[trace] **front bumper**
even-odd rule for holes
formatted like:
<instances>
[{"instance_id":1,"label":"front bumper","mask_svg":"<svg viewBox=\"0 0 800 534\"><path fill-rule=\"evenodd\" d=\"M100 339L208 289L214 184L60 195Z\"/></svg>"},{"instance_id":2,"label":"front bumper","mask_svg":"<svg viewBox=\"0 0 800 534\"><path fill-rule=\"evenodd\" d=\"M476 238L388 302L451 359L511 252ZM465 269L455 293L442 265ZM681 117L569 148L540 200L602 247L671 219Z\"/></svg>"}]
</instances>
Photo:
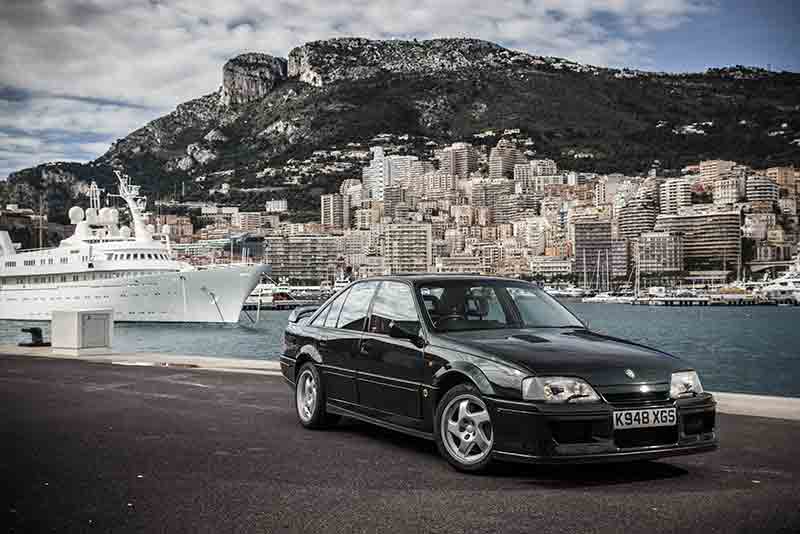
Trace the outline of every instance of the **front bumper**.
<instances>
[{"instance_id":1,"label":"front bumper","mask_svg":"<svg viewBox=\"0 0 800 534\"><path fill-rule=\"evenodd\" d=\"M716 404L712 395L705 393L695 398L633 406L616 406L612 404L552 406L493 398L487 399L492 416L495 443L493 455L498 459L534 463L586 463L643 460L713 451L718 447L718 431L716 427ZM614 410L665 407L676 406L678 419L676 426L623 430L613 430L612 418Z\"/></svg>"}]
</instances>

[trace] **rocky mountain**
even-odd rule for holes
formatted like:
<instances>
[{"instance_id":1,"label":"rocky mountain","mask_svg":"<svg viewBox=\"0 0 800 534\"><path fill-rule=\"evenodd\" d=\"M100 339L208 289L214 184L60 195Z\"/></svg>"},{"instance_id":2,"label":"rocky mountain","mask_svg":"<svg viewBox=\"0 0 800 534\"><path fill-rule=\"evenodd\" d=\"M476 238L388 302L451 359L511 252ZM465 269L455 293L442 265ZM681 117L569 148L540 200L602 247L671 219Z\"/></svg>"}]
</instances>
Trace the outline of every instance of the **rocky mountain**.
<instances>
[{"instance_id":1,"label":"rocky mountain","mask_svg":"<svg viewBox=\"0 0 800 534\"><path fill-rule=\"evenodd\" d=\"M218 91L180 105L174 112L155 120L113 144L108 152L90 164L50 164L14 173L2 193L6 198L23 199L52 184L53 172L69 185L93 178L106 185L112 180L111 168L122 166L152 194L164 195L182 187L189 198L204 198L223 181L235 188L228 200L254 207L271 197L288 198L295 209L314 212L319 194L335 189L342 178L358 176L360 162L328 163L299 174L292 170L319 150L341 149L351 143L365 147L377 134L395 134L409 140L400 150L423 152L429 144L463 140L495 144L497 138L474 139L473 134L489 129L518 128L533 140L537 155L555 158L563 168L604 172L645 172L656 159L667 171L706 158L732 159L758 167L800 162L800 74L734 67L693 74L672 74L600 68L551 57L534 56L475 39L440 39L424 41L382 41L350 38L310 42L291 51L285 59L257 53L242 54L223 66L223 84Z\"/></svg>"}]
</instances>

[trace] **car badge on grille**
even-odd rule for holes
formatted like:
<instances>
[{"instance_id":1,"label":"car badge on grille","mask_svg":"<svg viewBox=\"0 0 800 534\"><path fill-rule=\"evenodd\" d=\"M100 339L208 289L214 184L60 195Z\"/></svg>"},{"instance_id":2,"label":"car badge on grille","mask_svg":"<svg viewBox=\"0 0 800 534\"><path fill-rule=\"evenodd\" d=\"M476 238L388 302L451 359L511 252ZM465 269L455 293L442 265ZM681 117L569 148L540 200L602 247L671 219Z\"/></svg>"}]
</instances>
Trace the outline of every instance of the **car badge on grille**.
<instances>
[{"instance_id":1,"label":"car badge on grille","mask_svg":"<svg viewBox=\"0 0 800 534\"><path fill-rule=\"evenodd\" d=\"M634 379L636 376L636 375L632 369L626 369L625 371L625 375L629 377L630 379Z\"/></svg>"}]
</instances>

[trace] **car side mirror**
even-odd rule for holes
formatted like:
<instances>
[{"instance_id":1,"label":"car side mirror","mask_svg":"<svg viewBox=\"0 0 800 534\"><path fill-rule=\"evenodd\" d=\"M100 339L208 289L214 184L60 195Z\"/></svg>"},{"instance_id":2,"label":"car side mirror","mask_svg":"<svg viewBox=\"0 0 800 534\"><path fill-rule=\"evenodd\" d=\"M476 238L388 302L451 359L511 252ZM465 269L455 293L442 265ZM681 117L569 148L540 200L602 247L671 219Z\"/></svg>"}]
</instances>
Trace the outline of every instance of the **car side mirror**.
<instances>
[{"instance_id":1,"label":"car side mirror","mask_svg":"<svg viewBox=\"0 0 800 534\"><path fill-rule=\"evenodd\" d=\"M417 333L412 333L407 331L397 324L396 322L392 321L389 326L389 336L393 338L402 339L406 339L413 343L416 346L420 348L425 345L425 339Z\"/></svg>"}]
</instances>

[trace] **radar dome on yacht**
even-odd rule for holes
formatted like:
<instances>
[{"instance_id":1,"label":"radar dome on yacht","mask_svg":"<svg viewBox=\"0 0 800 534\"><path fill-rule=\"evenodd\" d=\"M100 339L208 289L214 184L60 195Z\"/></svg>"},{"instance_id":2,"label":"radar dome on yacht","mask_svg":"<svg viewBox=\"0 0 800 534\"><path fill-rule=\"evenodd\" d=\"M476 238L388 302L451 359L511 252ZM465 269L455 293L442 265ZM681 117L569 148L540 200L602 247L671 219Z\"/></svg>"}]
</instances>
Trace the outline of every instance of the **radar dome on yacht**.
<instances>
[{"instance_id":1,"label":"radar dome on yacht","mask_svg":"<svg viewBox=\"0 0 800 534\"><path fill-rule=\"evenodd\" d=\"M131 234L131 230L128 226L124 226L120 228L120 234L124 239L130 238Z\"/></svg>"},{"instance_id":2,"label":"radar dome on yacht","mask_svg":"<svg viewBox=\"0 0 800 534\"><path fill-rule=\"evenodd\" d=\"M91 208L91 207L85 210L85 215L86 221L90 224L97 224L98 220L98 213L96 208Z\"/></svg>"},{"instance_id":3,"label":"radar dome on yacht","mask_svg":"<svg viewBox=\"0 0 800 534\"><path fill-rule=\"evenodd\" d=\"M91 237L91 233L88 221L79 221L76 226L75 235L80 239L86 239Z\"/></svg>"},{"instance_id":4,"label":"radar dome on yacht","mask_svg":"<svg viewBox=\"0 0 800 534\"><path fill-rule=\"evenodd\" d=\"M110 215L111 209L108 207L103 207L98 211L99 222L104 223L109 223L111 222Z\"/></svg>"},{"instance_id":5,"label":"radar dome on yacht","mask_svg":"<svg viewBox=\"0 0 800 534\"><path fill-rule=\"evenodd\" d=\"M84 212L82 208L78 206L74 206L69 210L68 215L71 223L76 224L83 220L84 216Z\"/></svg>"},{"instance_id":6,"label":"radar dome on yacht","mask_svg":"<svg viewBox=\"0 0 800 534\"><path fill-rule=\"evenodd\" d=\"M110 211L110 222L114 223L118 223L119 219L119 212L117 208L111 208Z\"/></svg>"}]
</instances>

